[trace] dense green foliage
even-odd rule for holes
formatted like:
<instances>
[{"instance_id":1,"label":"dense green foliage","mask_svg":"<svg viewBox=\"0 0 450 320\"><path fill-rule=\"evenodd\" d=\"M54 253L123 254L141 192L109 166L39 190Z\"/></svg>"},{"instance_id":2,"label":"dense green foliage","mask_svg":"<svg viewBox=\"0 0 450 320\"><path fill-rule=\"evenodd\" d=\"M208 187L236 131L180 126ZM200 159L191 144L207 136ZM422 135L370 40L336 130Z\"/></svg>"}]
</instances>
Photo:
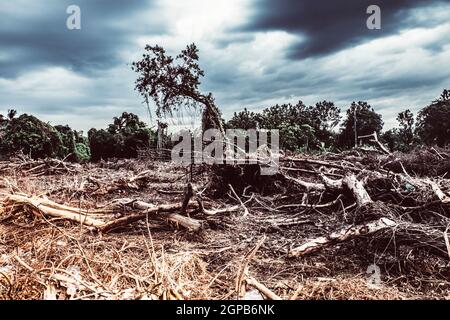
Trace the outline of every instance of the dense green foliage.
<instances>
[{"instance_id":1,"label":"dense green foliage","mask_svg":"<svg viewBox=\"0 0 450 320\"><path fill-rule=\"evenodd\" d=\"M432 102L432 104L422 109L419 113L417 119L417 125L416 132L418 136L425 144L432 145L437 145L441 147L450 144L450 91L444 90L439 99Z\"/></svg>"},{"instance_id":2,"label":"dense green foliage","mask_svg":"<svg viewBox=\"0 0 450 320\"><path fill-rule=\"evenodd\" d=\"M240 112L235 112L233 117L226 124L226 128L245 129L256 128L279 129L281 147L286 150L327 150L332 147L340 150L354 147L356 142L355 136L365 136L376 132L381 141L392 151L400 151L407 152L421 145L430 145L445 146L450 144L450 91L444 90L439 99L435 100L431 104L420 111L415 122L413 113L408 109L399 113L397 117L398 127L382 133L383 125L382 117L366 101L353 102L347 110L338 132L333 131L340 119L340 110L331 102L324 101L308 107L300 101L295 105L290 104L276 105L265 109L261 112L253 112L246 109Z\"/></svg>"},{"instance_id":3,"label":"dense green foliage","mask_svg":"<svg viewBox=\"0 0 450 320\"><path fill-rule=\"evenodd\" d=\"M60 134L54 127L41 121L32 115L23 114L17 118L2 119L2 124L0 146L1 156L8 156L18 152L22 152L34 158L57 157L62 157L65 155L64 150L64 145Z\"/></svg>"},{"instance_id":4,"label":"dense green foliage","mask_svg":"<svg viewBox=\"0 0 450 320\"><path fill-rule=\"evenodd\" d=\"M296 151L323 151L332 148L340 150L355 147L355 118L357 136L369 135L376 131L381 140L390 150L408 152L420 145L436 145L442 147L450 144L450 92L445 89L441 96L419 112L416 121L412 112L407 109L397 115L398 127L382 133L383 123L381 116L366 102L353 102L346 112L346 116L342 122L340 131L334 131L340 120L340 110L332 102L324 101L311 106L306 106L300 100L296 105L288 104L276 105L265 109L258 113L246 109L236 113L226 124L226 128L245 129L278 129L280 133L280 141L282 149ZM82 132L74 131L68 126L58 125L54 127L41 121L32 115L23 114L16 118L16 110L9 110L6 117L0 114L0 157L7 158L21 152L34 158L54 157L79 162L112 158L132 158L137 156L138 150L156 144L156 133L146 126L135 114L125 112L119 117L114 117L112 123L105 129L90 129L86 138ZM167 135L164 139L166 147L170 147L169 139Z\"/></svg>"},{"instance_id":5,"label":"dense green foliage","mask_svg":"<svg viewBox=\"0 0 450 320\"><path fill-rule=\"evenodd\" d=\"M83 137L82 132L78 132L72 129L67 125L63 126L58 124L55 128L59 133L63 143L63 154L67 155L66 160L70 161L81 162L85 162L90 160L90 154L89 143L87 138Z\"/></svg>"},{"instance_id":6,"label":"dense green foliage","mask_svg":"<svg viewBox=\"0 0 450 320\"><path fill-rule=\"evenodd\" d=\"M375 112L373 108L366 102L358 101L360 102L353 102L346 113L346 117L343 122L341 131L338 137L337 142L338 146L342 148L349 148L355 146L355 122L356 124L356 132L358 136L363 136L371 134L375 132L379 135L381 132L383 127L383 123L381 115Z\"/></svg>"},{"instance_id":7,"label":"dense green foliage","mask_svg":"<svg viewBox=\"0 0 450 320\"><path fill-rule=\"evenodd\" d=\"M248 110L245 107L244 110L237 113L235 112L233 117L225 124L226 128L235 129L242 129L246 130L251 129L255 129L259 127L260 125L261 119L261 115Z\"/></svg>"},{"instance_id":8,"label":"dense green foliage","mask_svg":"<svg viewBox=\"0 0 450 320\"><path fill-rule=\"evenodd\" d=\"M382 139L387 145L389 149L393 151L396 150L404 152L407 152L413 149L414 145L415 145L419 142L416 137L414 133L414 116L412 112L408 109L404 111L399 113L397 117L397 120L399 124L399 128L394 128L387 131L383 134Z\"/></svg>"},{"instance_id":9,"label":"dense green foliage","mask_svg":"<svg viewBox=\"0 0 450 320\"><path fill-rule=\"evenodd\" d=\"M143 122L139 120L138 116L132 113L125 112L119 117L114 117L112 125L111 123L106 130L102 129L101 130L93 129L89 130L88 135L89 143L91 151L91 156L93 161L97 161L101 159L116 158L133 158L137 157L138 149L141 148L149 147L151 142L155 140L155 134L151 129L147 128Z\"/></svg>"},{"instance_id":10,"label":"dense green foliage","mask_svg":"<svg viewBox=\"0 0 450 320\"><path fill-rule=\"evenodd\" d=\"M8 157L20 152L33 158L44 158L48 157L66 159L72 161L82 162L90 160L90 154L86 139L82 137L82 134L72 130L69 126L58 126L54 127L47 123L43 122L31 115L23 114L16 118L16 110L9 110L7 118L0 115L0 132L1 136L0 145L0 150L2 157Z\"/></svg>"},{"instance_id":11,"label":"dense green foliage","mask_svg":"<svg viewBox=\"0 0 450 320\"><path fill-rule=\"evenodd\" d=\"M265 109L260 113L249 112L246 108L244 111L234 114L233 118L226 124L227 128L233 128L248 129L253 128L272 129L276 129L280 130L280 143L282 148L293 151L298 150L320 149L326 145L330 146L333 142L334 136L332 129L338 124L340 110L331 102L324 101L316 104L315 106L306 106L300 101L294 105L290 104L276 105Z\"/></svg>"}]
</instances>

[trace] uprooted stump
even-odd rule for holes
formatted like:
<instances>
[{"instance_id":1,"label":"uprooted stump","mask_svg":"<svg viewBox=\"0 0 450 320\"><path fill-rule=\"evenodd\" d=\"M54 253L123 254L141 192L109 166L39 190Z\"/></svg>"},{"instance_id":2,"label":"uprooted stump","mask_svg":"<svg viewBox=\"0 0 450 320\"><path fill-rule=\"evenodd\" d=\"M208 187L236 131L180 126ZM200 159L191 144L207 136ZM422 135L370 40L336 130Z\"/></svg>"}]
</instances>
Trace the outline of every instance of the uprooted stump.
<instances>
[{"instance_id":1,"label":"uprooted stump","mask_svg":"<svg viewBox=\"0 0 450 320\"><path fill-rule=\"evenodd\" d=\"M242 193L244 189L249 187L259 193L268 193L276 191L277 189L275 182L279 180L279 175L261 175L261 166L258 164L246 164L244 165L212 165L210 172L210 181L208 190L212 195L214 197L219 197L229 191L228 185L231 185L235 189L237 193Z\"/></svg>"}]
</instances>

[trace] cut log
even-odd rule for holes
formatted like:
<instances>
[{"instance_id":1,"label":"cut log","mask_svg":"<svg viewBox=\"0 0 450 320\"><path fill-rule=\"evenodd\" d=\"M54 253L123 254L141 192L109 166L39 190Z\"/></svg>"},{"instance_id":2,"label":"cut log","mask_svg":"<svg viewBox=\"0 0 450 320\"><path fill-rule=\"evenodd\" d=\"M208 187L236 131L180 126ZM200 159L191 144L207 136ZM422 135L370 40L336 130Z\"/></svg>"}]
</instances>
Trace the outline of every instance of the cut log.
<instances>
[{"instance_id":1,"label":"cut log","mask_svg":"<svg viewBox=\"0 0 450 320\"><path fill-rule=\"evenodd\" d=\"M125 204L130 205L134 208L142 211L134 213L114 220L104 224L98 229L103 232L106 233L123 226L145 219L147 216L165 218L175 222L192 231L199 231L202 226L201 222L197 220L174 213L176 212L180 212L183 204L179 203L162 205L157 206L141 201L134 201L127 199L122 199L121 204ZM188 205L194 204L191 201Z\"/></svg>"},{"instance_id":2,"label":"cut log","mask_svg":"<svg viewBox=\"0 0 450 320\"><path fill-rule=\"evenodd\" d=\"M85 210L60 205L49 200L48 199L32 198L20 195L9 195L4 201L5 210L11 209L16 210L21 207L27 207L31 210L33 214L38 215L43 214L48 216L70 220L87 226L97 227L97 228L103 225L104 221L92 218L88 216L88 212Z\"/></svg>"},{"instance_id":3,"label":"cut log","mask_svg":"<svg viewBox=\"0 0 450 320\"><path fill-rule=\"evenodd\" d=\"M398 224L394 221L387 218L382 218L365 224L354 226L347 226L326 236L319 237L308 241L302 245L298 247L291 249L289 253L290 256L295 257L303 256L317 251L334 244L350 240L360 236L371 234L378 232L387 228L392 228Z\"/></svg>"},{"instance_id":4,"label":"cut log","mask_svg":"<svg viewBox=\"0 0 450 320\"><path fill-rule=\"evenodd\" d=\"M290 256L300 256L311 253L333 244L350 240L363 235L375 233L379 231L396 225L396 222L387 218L383 218L364 224L353 226L347 226L326 236L319 237L315 239L308 241L304 244L290 251ZM327 177L325 181L330 180L327 183L336 188L340 185L344 186L349 189L355 198L358 208L362 209L366 207L370 210L369 205L371 205L373 202L363 185L353 174L347 174L341 181L342 182L332 181Z\"/></svg>"},{"instance_id":5,"label":"cut log","mask_svg":"<svg viewBox=\"0 0 450 320\"><path fill-rule=\"evenodd\" d=\"M369 195L365 189L363 184L353 175L346 175L342 181L345 186L350 190L356 199L358 207L362 207L368 204L373 202Z\"/></svg>"},{"instance_id":6,"label":"cut log","mask_svg":"<svg viewBox=\"0 0 450 320\"><path fill-rule=\"evenodd\" d=\"M394 210L386 204L379 202L373 202L370 196L365 189L363 184L352 174L347 174L342 181L343 185L350 190L355 198L360 214L364 213L361 217L357 217L363 219L367 216L384 216L376 220L353 226L347 226L326 236L319 237L308 241L302 245L290 251L290 255L296 257L305 255L319 250L325 247L366 235L381 232L387 230L391 230L399 241L413 243L419 246L425 246L438 253L439 255L446 254L445 238L447 233L443 235L441 231L425 225L394 220L396 215ZM446 201L446 197L436 184L431 183L434 191L442 201Z\"/></svg>"},{"instance_id":7,"label":"cut log","mask_svg":"<svg viewBox=\"0 0 450 320\"><path fill-rule=\"evenodd\" d=\"M247 277L246 280L247 284L248 284L256 288L257 289L265 296L269 299L272 300L281 300L283 299L274 293L272 291L252 277Z\"/></svg>"},{"instance_id":8,"label":"cut log","mask_svg":"<svg viewBox=\"0 0 450 320\"><path fill-rule=\"evenodd\" d=\"M38 216L42 215L69 220L86 226L95 227L96 229L106 233L123 226L146 218L148 216L170 220L192 231L197 231L201 229L202 225L200 221L178 214L182 207L181 203L161 205L157 206L141 201L137 201L129 199L119 199L114 202L112 206L123 205L129 205L133 208L140 211L108 222L90 217L89 215L102 213L107 214L112 212L112 209L108 207L101 209L90 211L58 204L45 198L36 198L19 195L10 195L4 199L3 206L3 212L8 212L20 210L25 207L30 209L32 213ZM188 207L196 207L194 202L189 202Z\"/></svg>"}]
</instances>

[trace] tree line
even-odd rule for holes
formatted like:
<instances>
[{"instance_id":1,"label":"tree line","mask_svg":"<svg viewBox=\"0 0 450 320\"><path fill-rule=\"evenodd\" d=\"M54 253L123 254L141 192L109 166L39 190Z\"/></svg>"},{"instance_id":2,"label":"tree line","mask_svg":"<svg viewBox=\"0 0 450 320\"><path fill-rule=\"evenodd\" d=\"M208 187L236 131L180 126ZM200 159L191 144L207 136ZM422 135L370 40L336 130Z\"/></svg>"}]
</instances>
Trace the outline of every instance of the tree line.
<instances>
[{"instance_id":1,"label":"tree line","mask_svg":"<svg viewBox=\"0 0 450 320\"><path fill-rule=\"evenodd\" d=\"M446 146L450 144L450 91L444 90L440 97L418 112L416 118L409 109L399 113L397 117L398 127L383 132L383 118L366 102L360 101L351 103L343 117L340 109L333 102L327 101L319 102L312 106L306 106L301 100L296 104L278 104L258 112L253 112L246 109L237 113L227 122L222 119L225 128L236 129L280 129L280 147L285 150L302 152L309 151L325 152L329 150L340 151L353 148L356 142L354 137L368 135L376 132L381 141L392 151L408 152L417 147L427 145ZM124 112L113 120L106 129L90 129L86 136L80 131L73 130L68 126L57 125L53 126L40 120L33 115L23 114L17 117L17 112L11 108L5 116L0 114L0 157L7 158L21 152L33 158L53 157L78 162L95 161L113 158L135 158L138 154L138 150L157 146L157 133L143 122L133 113ZM170 143L170 137L164 137L163 141Z\"/></svg>"},{"instance_id":2,"label":"tree line","mask_svg":"<svg viewBox=\"0 0 450 320\"><path fill-rule=\"evenodd\" d=\"M318 102L313 106L307 106L301 101L295 104L286 104L276 105L265 109L260 112L253 112L246 109L239 112L235 112L233 117L226 123L226 128L257 129L278 129L280 133L280 144L283 149L293 151L308 151L343 150L350 149L359 143L357 137L369 135L375 132L382 142L386 144L391 151L400 151L407 152L419 146L428 145L436 145L442 148L450 143L450 91L444 90L440 97L424 108L414 117L413 113L408 109L399 113L397 117L398 127L383 132L383 122L381 114L377 113L371 105L364 101L352 102L342 118L340 109L333 102L327 101Z\"/></svg>"},{"instance_id":3,"label":"tree line","mask_svg":"<svg viewBox=\"0 0 450 320\"><path fill-rule=\"evenodd\" d=\"M145 123L139 120L138 116L132 113L124 112L118 117L114 117L112 123L105 129L98 130L93 128L89 130L87 136L84 136L82 131L73 130L67 125L59 125L53 126L40 120L33 115L23 114L16 117L16 110L9 110L7 116L0 115L0 156L5 159L22 153L34 159L41 158L57 158L75 162L97 161L102 159L117 158L135 158L139 149L151 146L156 140L156 134L152 129L147 127Z\"/></svg>"}]
</instances>

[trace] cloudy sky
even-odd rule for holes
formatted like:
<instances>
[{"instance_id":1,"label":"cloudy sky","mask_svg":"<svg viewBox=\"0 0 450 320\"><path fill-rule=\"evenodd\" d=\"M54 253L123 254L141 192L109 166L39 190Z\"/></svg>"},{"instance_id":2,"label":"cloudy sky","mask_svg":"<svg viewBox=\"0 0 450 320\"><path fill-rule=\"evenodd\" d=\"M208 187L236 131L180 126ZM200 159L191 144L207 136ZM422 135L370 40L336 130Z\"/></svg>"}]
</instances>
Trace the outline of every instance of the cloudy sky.
<instances>
[{"instance_id":1,"label":"cloudy sky","mask_svg":"<svg viewBox=\"0 0 450 320\"><path fill-rule=\"evenodd\" d=\"M195 42L200 50L200 63L206 75L202 82L202 90L212 92L226 119L244 107L256 111L274 104L302 100L309 105L321 100L332 100L344 110L353 100L367 100L383 117L387 128L394 126L396 114L406 108L416 111L437 97L444 88L450 88L450 0L334 0L134 0L122 1L100 0L17 0L0 2L0 114L13 107L20 112L32 113L53 124L68 124L77 129L87 130L91 127L105 127L112 117L126 111L137 113L148 123L149 117L139 95L133 90L135 76L129 64L140 57L146 44L158 44L175 54L189 43ZM367 7L376 3L381 9L381 30L370 30L366 27ZM74 4L81 8L81 30L67 30L67 7ZM187 116L182 120L173 120L171 124L185 124Z\"/></svg>"}]
</instances>

